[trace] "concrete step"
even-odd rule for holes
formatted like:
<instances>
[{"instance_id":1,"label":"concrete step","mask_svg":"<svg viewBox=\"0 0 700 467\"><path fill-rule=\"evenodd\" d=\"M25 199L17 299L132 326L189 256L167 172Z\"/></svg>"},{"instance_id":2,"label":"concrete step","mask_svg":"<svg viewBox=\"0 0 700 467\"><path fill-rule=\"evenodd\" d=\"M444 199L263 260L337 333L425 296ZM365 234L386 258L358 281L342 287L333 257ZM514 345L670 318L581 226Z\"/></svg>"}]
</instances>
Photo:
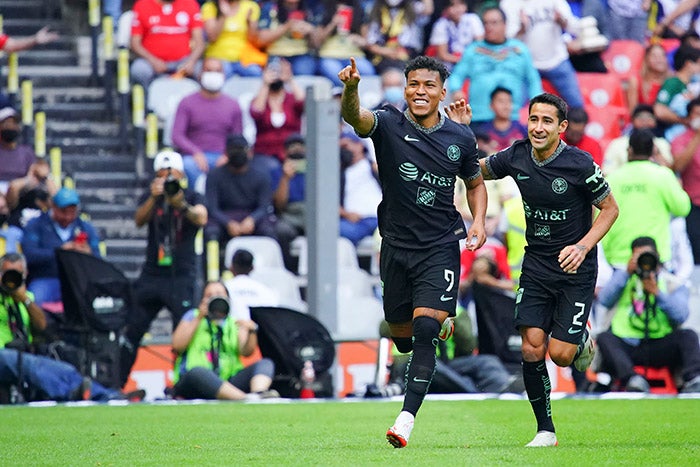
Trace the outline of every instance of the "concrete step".
<instances>
[{"instance_id":1,"label":"concrete step","mask_svg":"<svg viewBox=\"0 0 700 467\"><path fill-rule=\"evenodd\" d=\"M146 188L142 187L136 188L93 187L89 186L78 186L78 190L80 194L82 203L97 203L99 202L123 204L132 206L134 211L141 196L145 192ZM143 236L146 236L144 230ZM137 235L139 238L143 235Z\"/></svg>"},{"instance_id":2,"label":"concrete step","mask_svg":"<svg viewBox=\"0 0 700 467\"><path fill-rule=\"evenodd\" d=\"M118 269L130 280L135 280L139 275L144 259L144 255L123 255L117 252L112 254L108 248L105 259Z\"/></svg>"},{"instance_id":3,"label":"concrete step","mask_svg":"<svg viewBox=\"0 0 700 467\"><path fill-rule=\"evenodd\" d=\"M104 241L108 251L116 251L126 255L145 255L145 251L147 244L146 238L136 238L132 239L108 239Z\"/></svg>"},{"instance_id":4,"label":"concrete step","mask_svg":"<svg viewBox=\"0 0 700 467\"><path fill-rule=\"evenodd\" d=\"M76 185L79 189L86 188L141 188L141 185L133 173L125 172L95 173L78 172L72 175Z\"/></svg>"},{"instance_id":5,"label":"concrete step","mask_svg":"<svg viewBox=\"0 0 700 467\"><path fill-rule=\"evenodd\" d=\"M74 88L58 87L39 87L33 89L33 101L35 106L42 107L59 103L104 103L105 99L105 90L101 87L78 87Z\"/></svg>"},{"instance_id":6,"label":"concrete step","mask_svg":"<svg viewBox=\"0 0 700 467\"><path fill-rule=\"evenodd\" d=\"M32 50L24 52L21 55L18 59L19 66L47 66L49 65L59 67L78 66L78 56L72 49L64 50L56 50L46 49L44 50Z\"/></svg>"},{"instance_id":7,"label":"concrete step","mask_svg":"<svg viewBox=\"0 0 700 467\"><path fill-rule=\"evenodd\" d=\"M108 153L91 157L84 154L62 154L62 170L67 173L88 172L86 173L115 171L122 172L133 172L135 165L133 157Z\"/></svg>"},{"instance_id":8,"label":"concrete step","mask_svg":"<svg viewBox=\"0 0 700 467\"><path fill-rule=\"evenodd\" d=\"M91 74L91 67L87 65L71 67L33 66L22 66L20 63L19 70L20 80L31 79L34 88L45 87L71 87L75 88L88 87L98 87L90 82ZM2 79L4 83L7 78L7 74L6 67L2 68Z\"/></svg>"},{"instance_id":9,"label":"concrete step","mask_svg":"<svg viewBox=\"0 0 700 467\"><path fill-rule=\"evenodd\" d=\"M88 203L84 202L80 204L85 212L89 213L92 220L120 220L132 222L135 210L135 207L123 204Z\"/></svg>"},{"instance_id":10,"label":"concrete step","mask_svg":"<svg viewBox=\"0 0 700 467\"><path fill-rule=\"evenodd\" d=\"M54 136L61 136L64 138L119 138L119 127L118 123L111 121L66 120L51 119L47 119L46 125L47 133Z\"/></svg>"},{"instance_id":11,"label":"concrete step","mask_svg":"<svg viewBox=\"0 0 700 467\"><path fill-rule=\"evenodd\" d=\"M5 17L3 12L3 32L11 36L24 37L33 35L40 29L45 26L47 26L52 30L61 33L65 31L65 27L63 23L60 19L46 19L39 17L21 17L17 18ZM23 3L23 0L18 0L17 3Z\"/></svg>"},{"instance_id":12,"label":"concrete step","mask_svg":"<svg viewBox=\"0 0 700 467\"><path fill-rule=\"evenodd\" d=\"M48 2L45 0L2 0L0 3L0 11L5 19L24 18L36 18L44 20L51 19L56 19L60 18L61 11L59 2Z\"/></svg>"},{"instance_id":13,"label":"concrete step","mask_svg":"<svg viewBox=\"0 0 700 467\"><path fill-rule=\"evenodd\" d=\"M145 238L146 234L145 229L142 234L140 230L136 228L133 218L127 219L96 219L91 222L102 234L102 238L120 239Z\"/></svg>"},{"instance_id":14,"label":"concrete step","mask_svg":"<svg viewBox=\"0 0 700 467\"><path fill-rule=\"evenodd\" d=\"M113 121L113 117L107 114L105 106L103 102L98 102L86 103L80 102L76 103L72 102L65 102L61 103L55 103L40 109L45 111L47 120L51 119L72 121L79 120L105 121L108 120Z\"/></svg>"}]
</instances>

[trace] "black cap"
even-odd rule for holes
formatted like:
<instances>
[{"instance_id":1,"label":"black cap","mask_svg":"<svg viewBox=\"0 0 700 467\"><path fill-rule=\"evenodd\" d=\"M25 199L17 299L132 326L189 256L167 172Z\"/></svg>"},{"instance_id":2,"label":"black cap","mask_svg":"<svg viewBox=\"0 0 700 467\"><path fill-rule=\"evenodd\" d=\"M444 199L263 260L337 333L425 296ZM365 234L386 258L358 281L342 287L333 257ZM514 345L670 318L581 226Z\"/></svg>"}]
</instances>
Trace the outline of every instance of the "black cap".
<instances>
[{"instance_id":1,"label":"black cap","mask_svg":"<svg viewBox=\"0 0 700 467\"><path fill-rule=\"evenodd\" d=\"M291 133L284 141L284 147L286 148L291 145L296 143L305 144L305 139L301 134L297 133Z\"/></svg>"},{"instance_id":2,"label":"black cap","mask_svg":"<svg viewBox=\"0 0 700 467\"><path fill-rule=\"evenodd\" d=\"M226 143L226 147L229 148L235 147L238 148L249 148L250 146L247 140L244 135L240 134L232 134L227 136Z\"/></svg>"},{"instance_id":3,"label":"black cap","mask_svg":"<svg viewBox=\"0 0 700 467\"><path fill-rule=\"evenodd\" d=\"M243 249L239 249L235 251L235 252L232 258L232 264L244 268L252 268L254 259L252 254L250 251Z\"/></svg>"}]
</instances>

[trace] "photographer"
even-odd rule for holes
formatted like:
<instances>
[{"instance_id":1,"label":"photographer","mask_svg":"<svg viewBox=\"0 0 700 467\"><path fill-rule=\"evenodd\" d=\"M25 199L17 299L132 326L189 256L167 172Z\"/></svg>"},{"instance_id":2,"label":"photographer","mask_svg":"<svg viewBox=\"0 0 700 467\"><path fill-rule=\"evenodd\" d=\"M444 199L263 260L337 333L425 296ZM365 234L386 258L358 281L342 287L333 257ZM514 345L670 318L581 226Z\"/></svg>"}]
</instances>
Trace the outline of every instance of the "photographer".
<instances>
[{"instance_id":1,"label":"photographer","mask_svg":"<svg viewBox=\"0 0 700 467\"><path fill-rule=\"evenodd\" d=\"M134 217L137 226L148 225L146 259L140 276L134 284L134 296L136 305L127 319L126 337L130 348L125 346L122 356L122 382L126 382L142 338L147 331L158 312L164 307L170 311L174 328L194 302L196 275L195 237L199 229L206 224L208 215L203 196L183 186L184 171L182 157L177 152L161 151L154 159L155 176L150 185L150 189L141 199Z\"/></svg>"},{"instance_id":2,"label":"photographer","mask_svg":"<svg viewBox=\"0 0 700 467\"><path fill-rule=\"evenodd\" d=\"M631 243L632 253L626 269L616 269L607 285L600 292L598 298L601 304L609 308L615 307L610 330L599 334L597 341L603 362L602 369L624 385L627 391L649 392L650 386L643 376L635 373L633 366L638 365L680 369L685 383L680 392L700 392L700 350L697 334L691 329L680 329L681 325L689 316L689 291L687 286L679 282L661 266L655 240L650 237L638 237Z\"/></svg>"},{"instance_id":3,"label":"photographer","mask_svg":"<svg viewBox=\"0 0 700 467\"><path fill-rule=\"evenodd\" d=\"M190 310L183 318L173 333L173 349L177 354L174 370L174 397L189 399L210 399L233 400L279 397L277 391L269 389L275 372L274 363L266 357L244 368L240 356L250 356L257 349L257 324L249 320L236 320L229 314L230 302L225 286L220 282L211 282L206 285L198 308Z\"/></svg>"},{"instance_id":4,"label":"photographer","mask_svg":"<svg viewBox=\"0 0 700 467\"><path fill-rule=\"evenodd\" d=\"M43 331L46 327L46 319L42 310L33 300L33 294L26 289L25 282L27 271L25 257L18 253L10 253L0 257L0 386L16 386L17 392L11 395L9 402L16 403L31 399L36 400L47 399L61 401L89 399L100 401L115 399L125 399L135 395L125 395L116 390L107 389L98 383L84 377L70 364L40 355L30 353L34 340L33 332ZM140 390L137 398L143 398L144 393Z\"/></svg>"}]
</instances>

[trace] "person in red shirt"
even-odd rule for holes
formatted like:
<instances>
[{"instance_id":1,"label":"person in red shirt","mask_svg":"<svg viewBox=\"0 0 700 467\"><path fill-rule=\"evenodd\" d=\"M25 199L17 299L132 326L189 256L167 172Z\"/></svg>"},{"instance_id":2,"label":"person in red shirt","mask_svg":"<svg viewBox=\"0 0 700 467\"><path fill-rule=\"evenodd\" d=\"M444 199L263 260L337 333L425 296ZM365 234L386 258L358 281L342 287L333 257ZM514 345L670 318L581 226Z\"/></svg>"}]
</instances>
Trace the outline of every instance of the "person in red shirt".
<instances>
[{"instance_id":1,"label":"person in red shirt","mask_svg":"<svg viewBox=\"0 0 700 467\"><path fill-rule=\"evenodd\" d=\"M133 8L133 18L131 34L131 50L138 56L131 65L132 80L147 89L153 78L160 74L171 73L177 76L195 76L197 63L205 48L200 8L196 0L137 0Z\"/></svg>"},{"instance_id":2,"label":"person in red shirt","mask_svg":"<svg viewBox=\"0 0 700 467\"><path fill-rule=\"evenodd\" d=\"M566 143L589 153L597 165L601 167L603 160L603 150L601 146L596 140L585 134L585 128L588 122L588 115L583 108L570 108L568 114L568 120L569 124L562 138Z\"/></svg>"}]
</instances>

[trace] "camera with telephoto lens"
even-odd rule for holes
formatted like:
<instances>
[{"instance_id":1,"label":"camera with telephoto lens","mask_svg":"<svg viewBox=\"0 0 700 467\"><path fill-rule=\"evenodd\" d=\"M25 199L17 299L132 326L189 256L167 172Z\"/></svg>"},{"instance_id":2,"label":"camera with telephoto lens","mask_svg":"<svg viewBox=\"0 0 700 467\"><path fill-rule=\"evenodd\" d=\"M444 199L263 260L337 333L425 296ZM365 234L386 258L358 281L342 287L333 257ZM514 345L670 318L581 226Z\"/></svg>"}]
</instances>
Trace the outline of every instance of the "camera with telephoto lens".
<instances>
[{"instance_id":1,"label":"camera with telephoto lens","mask_svg":"<svg viewBox=\"0 0 700 467\"><path fill-rule=\"evenodd\" d=\"M642 279L650 277L651 274L656 272L659 264L659 257L657 253L652 251L645 251L638 256L637 263L637 267L635 273Z\"/></svg>"},{"instance_id":2,"label":"camera with telephoto lens","mask_svg":"<svg viewBox=\"0 0 700 467\"><path fill-rule=\"evenodd\" d=\"M208 310L208 317L213 320L222 320L227 317L229 313L230 303L227 297L221 296L214 296L209 299L207 304Z\"/></svg>"},{"instance_id":3,"label":"camera with telephoto lens","mask_svg":"<svg viewBox=\"0 0 700 467\"><path fill-rule=\"evenodd\" d=\"M10 269L3 272L0 282L2 289L8 292L12 292L16 290L21 287L24 281L23 274L19 271Z\"/></svg>"},{"instance_id":4,"label":"camera with telephoto lens","mask_svg":"<svg viewBox=\"0 0 700 467\"><path fill-rule=\"evenodd\" d=\"M171 174L167 176L167 177L164 183L163 189L166 194L171 197L178 193L181 189L180 181Z\"/></svg>"}]
</instances>

